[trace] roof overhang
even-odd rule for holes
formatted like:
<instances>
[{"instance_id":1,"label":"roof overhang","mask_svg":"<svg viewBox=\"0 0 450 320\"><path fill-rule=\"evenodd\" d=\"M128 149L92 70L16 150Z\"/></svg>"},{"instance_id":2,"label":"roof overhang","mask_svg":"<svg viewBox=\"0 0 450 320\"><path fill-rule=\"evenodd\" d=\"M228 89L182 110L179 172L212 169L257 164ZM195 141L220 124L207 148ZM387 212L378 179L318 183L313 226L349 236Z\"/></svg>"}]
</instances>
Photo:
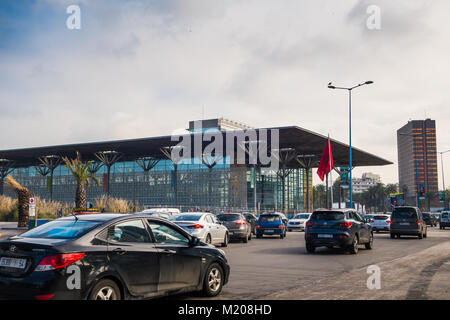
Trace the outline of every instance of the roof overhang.
<instances>
[{"instance_id":1,"label":"roof overhang","mask_svg":"<svg viewBox=\"0 0 450 320\"><path fill-rule=\"evenodd\" d=\"M97 160L94 153L101 151L113 150L124 154L120 161L133 161L141 157L151 157L159 159L167 159L160 149L177 145L180 141L170 136L156 137L110 141L38 147L4 150L0 151L0 159L13 160L15 168L32 166L40 164L38 158L48 155L57 155L71 158L75 157L77 150L81 154L83 160ZM279 149L294 149L299 156L305 156L311 158L311 167L317 167L326 143L327 137L296 126L287 127L263 128L251 130L219 131L223 139L224 153L226 143L230 136L242 134L247 136L247 142L253 139L245 134L251 131L256 132L257 139L261 139L263 130L267 132L277 131L279 136ZM392 164L392 162L352 146L352 166L379 166ZM331 145L335 167L349 165L349 146L341 142L331 139ZM203 133L189 133L178 137L190 140L193 152L194 141L202 141L203 148L212 142L203 140ZM289 162L288 167L299 167L298 162L294 159ZM234 153L241 147L238 143L234 143ZM270 133L267 145L270 146Z\"/></svg>"}]
</instances>

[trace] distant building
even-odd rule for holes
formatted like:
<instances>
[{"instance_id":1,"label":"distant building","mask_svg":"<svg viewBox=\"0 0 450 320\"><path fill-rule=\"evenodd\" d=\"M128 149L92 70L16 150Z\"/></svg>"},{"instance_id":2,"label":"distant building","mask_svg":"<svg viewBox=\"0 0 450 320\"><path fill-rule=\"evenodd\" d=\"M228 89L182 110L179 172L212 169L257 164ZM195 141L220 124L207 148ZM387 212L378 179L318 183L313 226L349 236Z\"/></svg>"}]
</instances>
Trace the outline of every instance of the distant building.
<instances>
[{"instance_id":1,"label":"distant building","mask_svg":"<svg viewBox=\"0 0 450 320\"><path fill-rule=\"evenodd\" d=\"M374 186L378 183L381 183L381 180L380 175L375 174L368 172L370 173L364 173L362 174L362 178L356 178L352 180L353 187L353 193L361 193L367 191L370 187Z\"/></svg>"},{"instance_id":2,"label":"distant building","mask_svg":"<svg viewBox=\"0 0 450 320\"><path fill-rule=\"evenodd\" d=\"M405 193L405 202L409 205L416 205L417 192L419 189L420 203L421 207L434 207L439 206L438 191L437 154L436 145L436 131L435 120L428 119L424 120L413 120L409 122L397 131L398 159L399 181L399 191Z\"/></svg>"}]
</instances>

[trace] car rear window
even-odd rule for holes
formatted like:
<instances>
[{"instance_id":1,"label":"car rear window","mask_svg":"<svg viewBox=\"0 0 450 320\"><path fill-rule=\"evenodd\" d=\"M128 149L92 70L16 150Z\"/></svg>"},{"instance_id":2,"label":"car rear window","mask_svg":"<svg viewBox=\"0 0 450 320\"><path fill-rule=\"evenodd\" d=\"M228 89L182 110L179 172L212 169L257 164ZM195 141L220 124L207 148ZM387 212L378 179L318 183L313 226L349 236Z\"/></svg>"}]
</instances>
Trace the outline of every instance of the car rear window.
<instances>
[{"instance_id":1,"label":"car rear window","mask_svg":"<svg viewBox=\"0 0 450 320\"><path fill-rule=\"evenodd\" d=\"M56 220L44 224L28 231L20 235L20 237L31 238L61 239L74 239L79 237L85 234L96 227L103 222L96 221L66 220L65 220Z\"/></svg>"},{"instance_id":2,"label":"car rear window","mask_svg":"<svg viewBox=\"0 0 450 320\"><path fill-rule=\"evenodd\" d=\"M295 216L294 215L294 219L307 219L309 218L309 214L299 214Z\"/></svg>"},{"instance_id":3,"label":"car rear window","mask_svg":"<svg viewBox=\"0 0 450 320\"><path fill-rule=\"evenodd\" d=\"M388 216L374 216L373 219L376 220L387 220L388 218Z\"/></svg>"},{"instance_id":4,"label":"car rear window","mask_svg":"<svg viewBox=\"0 0 450 320\"><path fill-rule=\"evenodd\" d=\"M280 216L276 215L261 215L259 219L260 222L279 222L280 220Z\"/></svg>"},{"instance_id":5,"label":"car rear window","mask_svg":"<svg viewBox=\"0 0 450 320\"><path fill-rule=\"evenodd\" d=\"M318 212L314 212L311 217L311 220L326 221L341 220L345 219L345 215L343 212L335 211L322 211Z\"/></svg>"},{"instance_id":6,"label":"car rear window","mask_svg":"<svg viewBox=\"0 0 450 320\"><path fill-rule=\"evenodd\" d=\"M181 215L179 215L171 217L170 220L175 221L196 221L200 220L201 216L201 215L183 214Z\"/></svg>"},{"instance_id":7,"label":"car rear window","mask_svg":"<svg viewBox=\"0 0 450 320\"><path fill-rule=\"evenodd\" d=\"M242 219L241 215L237 214L222 214L217 216L217 218L221 221L234 221Z\"/></svg>"},{"instance_id":8,"label":"car rear window","mask_svg":"<svg viewBox=\"0 0 450 320\"><path fill-rule=\"evenodd\" d=\"M392 218L395 219L412 219L417 220L417 213L415 209L411 208L398 208L400 209L395 209L392 214Z\"/></svg>"},{"instance_id":9,"label":"car rear window","mask_svg":"<svg viewBox=\"0 0 450 320\"><path fill-rule=\"evenodd\" d=\"M448 217L448 213L446 212L445 212L441 214L441 217L445 219L449 218Z\"/></svg>"}]
</instances>

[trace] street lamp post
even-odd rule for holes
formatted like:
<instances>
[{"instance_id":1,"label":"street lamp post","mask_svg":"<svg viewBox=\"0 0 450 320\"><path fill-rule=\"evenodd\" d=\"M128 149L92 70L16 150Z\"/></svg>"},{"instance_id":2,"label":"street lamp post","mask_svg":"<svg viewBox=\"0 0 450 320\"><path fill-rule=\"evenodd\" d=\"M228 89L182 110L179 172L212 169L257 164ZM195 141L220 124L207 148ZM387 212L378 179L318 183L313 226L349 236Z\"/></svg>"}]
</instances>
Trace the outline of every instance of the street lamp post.
<instances>
[{"instance_id":1,"label":"street lamp post","mask_svg":"<svg viewBox=\"0 0 450 320\"><path fill-rule=\"evenodd\" d=\"M414 140L414 134L400 133L398 134L401 135L412 137L413 148L414 158L415 167L416 183L416 205L418 209L420 207L419 192L419 188L418 169L418 165L417 161L416 148Z\"/></svg>"},{"instance_id":2,"label":"street lamp post","mask_svg":"<svg viewBox=\"0 0 450 320\"><path fill-rule=\"evenodd\" d=\"M331 81L328 85L328 88L333 89L338 89L347 90L349 93L349 196L350 208L353 208L352 185L352 153L351 132L351 94L353 89L360 87L364 85L372 84L374 82L372 81L367 81L365 82L352 87L339 87L333 86Z\"/></svg>"},{"instance_id":3,"label":"street lamp post","mask_svg":"<svg viewBox=\"0 0 450 320\"><path fill-rule=\"evenodd\" d=\"M447 208L446 197L446 192L444 178L444 171L443 158L443 154L449 152L450 152L450 148L449 150L441 152L440 151L441 158L442 176L443 187L444 205L444 210L448 209Z\"/></svg>"}]
</instances>

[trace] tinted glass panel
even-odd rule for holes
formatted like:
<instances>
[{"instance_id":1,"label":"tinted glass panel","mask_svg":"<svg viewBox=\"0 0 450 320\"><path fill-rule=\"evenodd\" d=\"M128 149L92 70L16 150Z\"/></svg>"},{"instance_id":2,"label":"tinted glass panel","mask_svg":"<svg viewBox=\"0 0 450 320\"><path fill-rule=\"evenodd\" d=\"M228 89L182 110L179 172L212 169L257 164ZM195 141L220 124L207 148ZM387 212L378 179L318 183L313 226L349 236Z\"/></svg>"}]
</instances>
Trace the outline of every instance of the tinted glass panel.
<instances>
[{"instance_id":1,"label":"tinted glass panel","mask_svg":"<svg viewBox=\"0 0 450 320\"><path fill-rule=\"evenodd\" d=\"M342 212L328 211L330 212L314 212L311 217L311 220L317 220L322 221L320 220L326 221L341 220L345 219L345 214Z\"/></svg>"},{"instance_id":2,"label":"tinted glass panel","mask_svg":"<svg viewBox=\"0 0 450 320\"><path fill-rule=\"evenodd\" d=\"M176 230L168 226L154 222L149 222L150 227L153 233L155 239L155 243L162 244L171 244L188 245L189 241L187 238Z\"/></svg>"},{"instance_id":3,"label":"tinted glass panel","mask_svg":"<svg viewBox=\"0 0 450 320\"><path fill-rule=\"evenodd\" d=\"M178 215L170 218L170 220L175 221L196 221L200 220L201 216L202 215L197 215L181 214L183 215Z\"/></svg>"},{"instance_id":4,"label":"tinted glass panel","mask_svg":"<svg viewBox=\"0 0 450 320\"><path fill-rule=\"evenodd\" d=\"M241 220L241 216L237 214L232 214L226 215L227 214L223 215L218 215L217 218L221 221L232 221Z\"/></svg>"},{"instance_id":5,"label":"tinted glass panel","mask_svg":"<svg viewBox=\"0 0 450 320\"><path fill-rule=\"evenodd\" d=\"M373 219L376 220L386 220L389 218L386 216L374 216Z\"/></svg>"},{"instance_id":6,"label":"tinted glass panel","mask_svg":"<svg viewBox=\"0 0 450 320\"><path fill-rule=\"evenodd\" d=\"M140 220L132 220L119 223L113 226L109 229L108 240L114 242L136 242L141 243L146 242L150 242L149 236L147 231L142 221Z\"/></svg>"},{"instance_id":7,"label":"tinted glass panel","mask_svg":"<svg viewBox=\"0 0 450 320\"><path fill-rule=\"evenodd\" d=\"M62 239L72 239L77 238L83 235L96 227L103 222L94 221L66 220L59 220L50 222L44 224L20 235L21 237L34 238Z\"/></svg>"},{"instance_id":8,"label":"tinted glass panel","mask_svg":"<svg viewBox=\"0 0 450 320\"><path fill-rule=\"evenodd\" d=\"M392 214L393 219L412 219L417 220L417 216L418 217L416 212L415 209L411 208L400 208L398 209L394 209L393 213Z\"/></svg>"},{"instance_id":9,"label":"tinted glass panel","mask_svg":"<svg viewBox=\"0 0 450 320\"><path fill-rule=\"evenodd\" d=\"M309 217L309 215L307 214L298 214L293 218L296 219L308 219Z\"/></svg>"},{"instance_id":10,"label":"tinted glass panel","mask_svg":"<svg viewBox=\"0 0 450 320\"><path fill-rule=\"evenodd\" d=\"M280 217L276 215L262 215L264 216L260 216L259 221L264 222L278 222L280 221Z\"/></svg>"}]
</instances>

